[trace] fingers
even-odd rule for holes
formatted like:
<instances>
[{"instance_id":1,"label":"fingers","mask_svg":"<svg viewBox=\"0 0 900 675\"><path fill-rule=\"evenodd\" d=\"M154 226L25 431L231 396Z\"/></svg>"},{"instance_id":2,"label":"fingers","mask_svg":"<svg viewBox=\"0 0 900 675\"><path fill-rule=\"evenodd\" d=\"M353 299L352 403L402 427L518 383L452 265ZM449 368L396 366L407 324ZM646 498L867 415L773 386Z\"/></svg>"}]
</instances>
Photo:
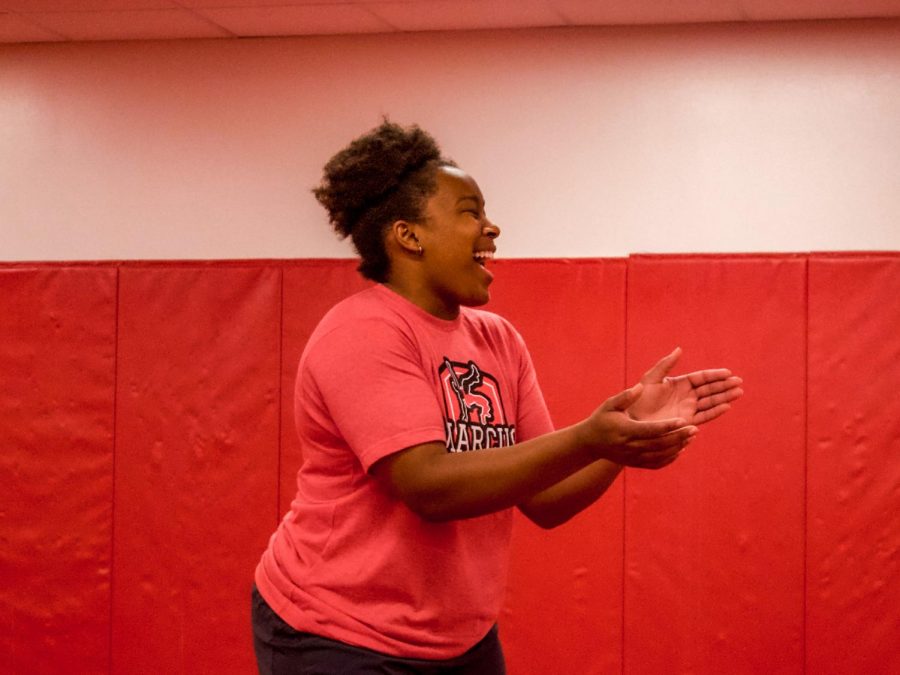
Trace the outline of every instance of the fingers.
<instances>
[{"instance_id":1,"label":"fingers","mask_svg":"<svg viewBox=\"0 0 900 675\"><path fill-rule=\"evenodd\" d=\"M674 462L682 453L684 449L683 447L673 451L651 453L647 453L638 457L631 463L626 465L633 468L650 469L660 469Z\"/></svg>"},{"instance_id":2,"label":"fingers","mask_svg":"<svg viewBox=\"0 0 900 675\"><path fill-rule=\"evenodd\" d=\"M623 391L607 399L601 407L606 410L613 410L624 411L634 403L640 396L643 389L643 384L639 382L630 388Z\"/></svg>"},{"instance_id":3,"label":"fingers","mask_svg":"<svg viewBox=\"0 0 900 675\"><path fill-rule=\"evenodd\" d=\"M678 360L682 352L681 347L676 347L671 353L661 359L643 375L640 381L644 383L654 383L661 382L671 370Z\"/></svg>"},{"instance_id":4,"label":"fingers","mask_svg":"<svg viewBox=\"0 0 900 675\"><path fill-rule=\"evenodd\" d=\"M666 446L659 447L659 442L640 441L634 445L644 448L640 451L630 455L626 464L635 468L658 469L668 465L675 461L692 441L696 433L695 427L694 432L686 436L679 430L668 435L670 437L665 439ZM656 441L662 441L662 437Z\"/></svg>"},{"instance_id":5,"label":"fingers","mask_svg":"<svg viewBox=\"0 0 900 675\"><path fill-rule=\"evenodd\" d=\"M730 410L731 406L727 403L723 403L707 410L705 410L694 415L694 423L699 425L704 424L717 418L726 412Z\"/></svg>"},{"instance_id":6,"label":"fingers","mask_svg":"<svg viewBox=\"0 0 900 675\"><path fill-rule=\"evenodd\" d=\"M694 387L698 387L708 383L725 380L731 377L733 373L728 369L721 368L717 369L706 369L689 373L682 377L687 378Z\"/></svg>"},{"instance_id":7,"label":"fingers","mask_svg":"<svg viewBox=\"0 0 900 675\"><path fill-rule=\"evenodd\" d=\"M702 398L710 395L715 394L739 387L744 382L740 377L730 376L723 379L716 380L706 384L698 385L693 385L698 398Z\"/></svg>"},{"instance_id":8,"label":"fingers","mask_svg":"<svg viewBox=\"0 0 900 675\"><path fill-rule=\"evenodd\" d=\"M635 439L628 443L628 446L640 451L662 451L680 447L691 440L698 432L698 428L692 425L690 426L681 426L671 431L650 437Z\"/></svg>"},{"instance_id":9,"label":"fingers","mask_svg":"<svg viewBox=\"0 0 900 675\"><path fill-rule=\"evenodd\" d=\"M635 441L652 441L665 438L675 432L682 432L688 436L693 435L697 430L695 426L687 426L687 422L683 419L679 418L668 419L652 421L642 421L632 420L630 425L627 430L628 435Z\"/></svg>"},{"instance_id":10,"label":"fingers","mask_svg":"<svg viewBox=\"0 0 900 675\"><path fill-rule=\"evenodd\" d=\"M720 405L728 403L738 399L744 394L743 389L739 388L733 388L717 394L712 395L708 395L698 399L696 408L698 412L710 409Z\"/></svg>"},{"instance_id":11,"label":"fingers","mask_svg":"<svg viewBox=\"0 0 900 675\"><path fill-rule=\"evenodd\" d=\"M676 419L648 422L634 421L624 417L619 413L606 413L607 419L619 420L617 434L620 440L607 447L605 458L627 466L642 468L660 468L673 462L698 432L697 426L688 425L682 420Z\"/></svg>"}]
</instances>

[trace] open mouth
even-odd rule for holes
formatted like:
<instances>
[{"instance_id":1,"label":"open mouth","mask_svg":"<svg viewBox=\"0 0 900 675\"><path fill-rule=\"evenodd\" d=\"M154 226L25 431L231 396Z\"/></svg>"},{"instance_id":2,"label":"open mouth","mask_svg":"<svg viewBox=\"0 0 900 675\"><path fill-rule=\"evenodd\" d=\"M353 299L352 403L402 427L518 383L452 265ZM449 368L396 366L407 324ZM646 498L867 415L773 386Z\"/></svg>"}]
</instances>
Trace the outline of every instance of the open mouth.
<instances>
[{"instance_id":1,"label":"open mouth","mask_svg":"<svg viewBox=\"0 0 900 675\"><path fill-rule=\"evenodd\" d=\"M477 251L473 255L473 259L480 265L484 267L488 260L493 260L494 256L494 251Z\"/></svg>"}]
</instances>

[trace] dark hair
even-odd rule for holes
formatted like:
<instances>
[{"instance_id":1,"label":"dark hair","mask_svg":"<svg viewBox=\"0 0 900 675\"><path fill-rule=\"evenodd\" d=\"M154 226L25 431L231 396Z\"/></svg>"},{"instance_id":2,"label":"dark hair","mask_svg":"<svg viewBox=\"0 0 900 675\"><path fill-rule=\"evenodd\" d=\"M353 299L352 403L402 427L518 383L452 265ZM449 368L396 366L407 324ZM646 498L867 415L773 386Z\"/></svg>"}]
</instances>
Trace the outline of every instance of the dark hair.
<instances>
[{"instance_id":1,"label":"dark hair","mask_svg":"<svg viewBox=\"0 0 900 675\"><path fill-rule=\"evenodd\" d=\"M386 228L397 220L415 221L422 218L425 201L436 189L436 169L454 163L443 157L435 140L418 126L402 127L385 119L381 125L354 140L325 164L321 183L312 192L328 212L330 222L341 238L349 236L362 260L358 269L363 276L377 282L386 282L390 264L385 248L384 235Z\"/></svg>"}]
</instances>

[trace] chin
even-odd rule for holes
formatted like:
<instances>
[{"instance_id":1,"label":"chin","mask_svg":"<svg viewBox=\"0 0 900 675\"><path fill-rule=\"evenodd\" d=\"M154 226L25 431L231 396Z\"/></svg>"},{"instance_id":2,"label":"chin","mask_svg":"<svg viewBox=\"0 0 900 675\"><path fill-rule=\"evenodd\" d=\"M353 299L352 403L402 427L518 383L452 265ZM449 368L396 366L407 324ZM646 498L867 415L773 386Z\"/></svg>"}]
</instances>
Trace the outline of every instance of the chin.
<instances>
[{"instance_id":1,"label":"chin","mask_svg":"<svg viewBox=\"0 0 900 675\"><path fill-rule=\"evenodd\" d=\"M490 300L490 293L486 291L484 293L467 297L464 301L459 304L471 307L478 307L487 304Z\"/></svg>"}]
</instances>

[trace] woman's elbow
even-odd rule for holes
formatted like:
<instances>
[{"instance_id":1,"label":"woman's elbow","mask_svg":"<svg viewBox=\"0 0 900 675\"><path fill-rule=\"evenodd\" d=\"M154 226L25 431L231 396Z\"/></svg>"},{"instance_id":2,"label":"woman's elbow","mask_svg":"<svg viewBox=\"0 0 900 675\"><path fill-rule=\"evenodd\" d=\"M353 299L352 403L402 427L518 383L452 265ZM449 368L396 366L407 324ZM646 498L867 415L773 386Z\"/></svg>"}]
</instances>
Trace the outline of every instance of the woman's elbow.
<instances>
[{"instance_id":1,"label":"woman's elbow","mask_svg":"<svg viewBox=\"0 0 900 675\"><path fill-rule=\"evenodd\" d=\"M542 529L547 530L553 529L567 522L572 517L568 514L564 514L553 510L524 506L520 506L519 509L530 521Z\"/></svg>"}]
</instances>

